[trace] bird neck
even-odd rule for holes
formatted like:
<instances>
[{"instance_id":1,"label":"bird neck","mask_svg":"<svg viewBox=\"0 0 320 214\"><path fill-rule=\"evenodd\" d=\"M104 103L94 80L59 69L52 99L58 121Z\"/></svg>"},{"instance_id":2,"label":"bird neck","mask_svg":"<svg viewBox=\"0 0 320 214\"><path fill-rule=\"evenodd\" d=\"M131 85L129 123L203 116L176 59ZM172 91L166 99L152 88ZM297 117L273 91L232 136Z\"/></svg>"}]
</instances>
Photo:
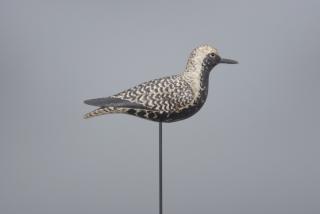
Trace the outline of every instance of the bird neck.
<instances>
[{"instance_id":1,"label":"bird neck","mask_svg":"<svg viewBox=\"0 0 320 214\"><path fill-rule=\"evenodd\" d=\"M209 75L213 67L201 66L203 65L199 66L194 64L189 64L191 65L187 65L187 67L184 73L183 74L184 79L188 82L192 89L194 93L195 101L197 101L200 97L206 99L208 91Z\"/></svg>"}]
</instances>

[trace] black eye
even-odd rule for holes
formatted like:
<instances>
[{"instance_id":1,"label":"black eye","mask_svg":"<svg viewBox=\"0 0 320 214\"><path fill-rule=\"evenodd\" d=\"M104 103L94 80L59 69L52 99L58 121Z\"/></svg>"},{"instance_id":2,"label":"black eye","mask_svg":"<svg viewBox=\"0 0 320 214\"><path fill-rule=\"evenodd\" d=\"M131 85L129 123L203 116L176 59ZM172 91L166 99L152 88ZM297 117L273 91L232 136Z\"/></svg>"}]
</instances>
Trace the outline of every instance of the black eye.
<instances>
[{"instance_id":1,"label":"black eye","mask_svg":"<svg viewBox=\"0 0 320 214\"><path fill-rule=\"evenodd\" d=\"M212 57L215 57L215 54L214 53L210 53L211 58Z\"/></svg>"}]
</instances>

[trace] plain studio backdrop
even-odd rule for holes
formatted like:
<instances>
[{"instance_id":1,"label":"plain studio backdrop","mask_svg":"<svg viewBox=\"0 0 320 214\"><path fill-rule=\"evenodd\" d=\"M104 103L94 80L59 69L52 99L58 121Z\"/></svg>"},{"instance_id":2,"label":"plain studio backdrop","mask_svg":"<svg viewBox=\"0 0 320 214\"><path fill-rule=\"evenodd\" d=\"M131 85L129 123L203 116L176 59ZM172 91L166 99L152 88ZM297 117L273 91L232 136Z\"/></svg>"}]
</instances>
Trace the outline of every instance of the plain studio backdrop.
<instances>
[{"instance_id":1,"label":"plain studio backdrop","mask_svg":"<svg viewBox=\"0 0 320 214\"><path fill-rule=\"evenodd\" d=\"M82 119L83 114L94 109L82 103L85 99L111 95L147 80L178 73L184 70L187 58L193 48L204 43L217 47L221 56L238 60L239 65L218 65L211 74L208 100L203 108L193 117L184 121L164 125L164 214L320 214L320 137L319 94L320 24L319 1L196 1L192 3L183 1L154 2L146 1L36 1L0 0L0 90L1 104L0 119L0 214L156 214L158 209L157 169L158 165L158 124L126 115L109 115L87 120Z\"/></svg>"}]
</instances>

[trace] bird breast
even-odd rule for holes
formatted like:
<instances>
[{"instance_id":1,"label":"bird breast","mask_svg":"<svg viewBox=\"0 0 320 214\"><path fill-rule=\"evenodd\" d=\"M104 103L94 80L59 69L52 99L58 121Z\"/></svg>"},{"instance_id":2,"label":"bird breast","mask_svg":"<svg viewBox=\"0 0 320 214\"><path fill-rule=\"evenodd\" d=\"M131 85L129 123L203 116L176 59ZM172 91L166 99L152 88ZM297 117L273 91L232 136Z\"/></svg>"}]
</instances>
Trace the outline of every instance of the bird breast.
<instances>
[{"instance_id":1,"label":"bird breast","mask_svg":"<svg viewBox=\"0 0 320 214\"><path fill-rule=\"evenodd\" d=\"M202 90L203 90L201 82L201 76L202 76L200 72L186 72L183 74L183 78L190 86L191 87L194 94L194 101L198 99L200 95Z\"/></svg>"}]
</instances>

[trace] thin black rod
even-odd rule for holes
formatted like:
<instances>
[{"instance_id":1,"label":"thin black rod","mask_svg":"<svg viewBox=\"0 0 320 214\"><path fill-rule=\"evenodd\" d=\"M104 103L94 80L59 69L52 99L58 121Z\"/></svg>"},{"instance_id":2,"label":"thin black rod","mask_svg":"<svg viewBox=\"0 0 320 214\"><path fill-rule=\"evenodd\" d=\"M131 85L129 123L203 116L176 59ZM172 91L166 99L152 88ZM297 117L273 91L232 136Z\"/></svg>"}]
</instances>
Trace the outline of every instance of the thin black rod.
<instances>
[{"instance_id":1,"label":"thin black rod","mask_svg":"<svg viewBox=\"0 0 320 214\"><path fill-rule=\"evenodd\" d=\"M163 198L162 181L162 122L159 122L159 214L162 214L163 208L163 203L162 196Z\"/></svg>"}]
</instances>

